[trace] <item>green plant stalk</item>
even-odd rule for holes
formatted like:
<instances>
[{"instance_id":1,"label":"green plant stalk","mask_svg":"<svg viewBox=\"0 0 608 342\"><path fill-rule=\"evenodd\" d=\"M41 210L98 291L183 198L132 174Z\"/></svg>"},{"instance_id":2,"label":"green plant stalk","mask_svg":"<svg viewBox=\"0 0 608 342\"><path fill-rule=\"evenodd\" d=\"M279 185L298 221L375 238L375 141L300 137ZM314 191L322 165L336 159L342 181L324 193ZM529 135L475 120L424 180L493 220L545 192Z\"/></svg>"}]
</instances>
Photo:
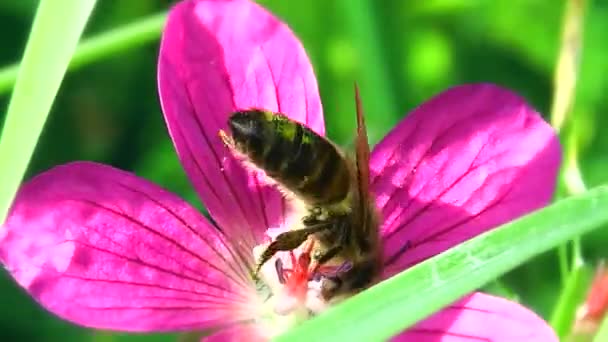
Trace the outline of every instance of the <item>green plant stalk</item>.
<instances>
[{"instance_id":1,"label":"green plant stalk","mask_svg":"<svg viewBox=\"0 0 608 342\"><path fill-rule=\"evenodd\" d=\"M568 245L569 244L565 243L557 247L558 258L559 272L560 272L561 286L565 286L570 276L570 267L568 253Z\"/></svg>"},{"instance_id":2,"label":"green plant stalk","mask_svg":"<svg viewBox=\"0 0 608 342\"><path fill-rule=\"evenodd\" d=\"M367 109L366 114L375 119L368 122L368 135L372 145L378 141L384 134L384 129L395 124L390 120L398 111L396 98L393 91L391 75L387 66L388 62L386 57L378 24L374 15L373 4L377 3L369 0L341 0L341 7L348 24L351 39L359 56L360 73L362 78L359 84L361 91L363 102Z\"/></svg>"},{"instance_id":3,"label":"green plant stalk","mask_svg":"<svg viewBox=\"0 0 608 342\"><path fill-rule=\"evenodd\" d=\"M0 223L4 221L9 207L22 179L66 70L77 44L96 2L95 0L62 1L54 0L41 0L36 13L21 65L19 69L13 94L10 100L3 130L0 136L0 162L2 166L0 173Z\"/></svg>"},{"instance_id":4,"label":"green plant stalk","mask_svg":"<svg viewBox=\"0 0 608 342\"><path fill-rule=\"evenodd\" d=\"M551 111L551 124L559 133L566 122L568 113L572 110L579 71L579 66L580 54L582 50L583 27L585 6L585 0L569 0L566 5L564 17L560 49L554 74L554 90ZM566 244L558 247L558 254L562 283L563 285L569 276L569 272L567 252L568 246ZM568 192L572 194L573 183L569 182L568 173L564 173L566 177L561 178ZM571 147L569 143L568 148L577 148ZM570 143L575 143L571 139Z\"/></svg>"},{"instance_id":5,"label":"green plant stalk","mask_svg":"<svg viewBox=\"0 0 608 342\"><path fill-rule=\"evenodd\" d=\"M333 340L363 341L388 339L436 311L537 255L608 222L608 185L589 190L583 194L572 196L479 236L413 267L343 302L317 317L308 321L278 337L276 341L302 341L321 340L329 335Z\"/></svg>"},{"instance_id":6,"label":"green plant stalk","mask_svg":"<svg viewBox=\"0 0 608 342\"><path fill-rule=\"evenodd\" d=\"M146 17L136 21L83 40L78 46L68 66L68 70L73 70L109 56L115 55L121 52L136 48L148 43L155 41L159 38L166 18L166 13L163 12ZM0 69L0 94L11 90L16 80L19 68L19 63Z\"/></svg>"},{"instance_id":7,"label":"green plant stalk","mask_svg":"<svg viewBox=\"0 0 608 342\"><path fill-rule=\"evenodd\" d=\"M586 186L582 176L578 162L578 146L579 146L576 127L572 126L566 139L565 158L563 168L563 181L567 194L579 194L586 191Z\"/></svg>"},{"instance_id":8,"label":"green plant stalk","mask_svg":"<svg viewBox=\"0 0 608 342\"><path fill-rule=\"evenodd\" d=\"M584 15L586 0L569 0L566 5L560 50L554 75L554 91L551 112L551 124L559 132L566 121L566 117L571 108L574 101L575 90L579 72L579 67L580 53L582 49L582 43Z\"/></svg>"},{"instance_id":9,"label":"green plant stalk","mask_svg":"<svg viewBox=\"0 0 608 342\"><path fill-rule=\"evenodd\" d=\"M572 110L575 98L576 86L579 73L579 63L583 42L583 29L585 6L585 0L569 0L566 4L564 15L562 34L560 48L554 74L554 88L551 112L551 123L558 133L562 131L568 115ZM577 304L572 302L568 293L569 288L579 288L571 282L581 281L580 275L570 273L576 271L577 264L582 264L581 248L578 236L572 242L573 247L572 260L569 262L568 251L568 242L557 247L559 267L561 276L563 291L553 311L551 322L560 335L567 325L572 323ZM576 157L577 143L570 131L566 147L567 153L563 171L560 178L567 195L580 193L585 190L584 184L578 168Z\"/></svg>"},{"instance_id":10,"label":"green plant stalk","mask_svg":"<svg viewBox=\"0 0 608 342\"><path fill-rule=\"evenodd\" d=\"M568 133L563 170L561 177L567 195L579 194L586 192L586 186L584 181L578 164L577 151L578 146L575 127L571 127ZM580 239L581 238L577 237L572 240L572 256L570 262L568 261L567 244L562 245L558 248L560 269L563 279L568 279L570 271L579 264L583 263L582 250Z\"/></svg>"},{"instance_id":11,"label":"green plant stalk","mask_svg":"<svg viewBox=\"0 0 608 342\"><path fill-rule=\"evenodd\" d=\"M550 319L550 323L558 335L562 340L569 335L575 318L575 314L576 310L572 310L572 308L577 308L584 299L591 279L591 272L589 268L581 264L577 267L573 268L560 295L555 308Z\"/></svg>"},{"instance_id":12,"label":"green plant stalk","mask_svg":"<svg viewBox=\"0 0 608 342\"><path fill-rule=\"evenodd\" d=\"M589 274L588 270L582 271L584 267L580 237L575 237L572 241L572 253L570 262L567 266L562 263L568 263L568 256L560 253L566 253L567 247L567 243L558 248L560 268L567 267L569 272L562 287L562 290L553 310L550 321L551 325L562 339L569 335L571 329L574 323L576 311L583 299L583 296L589 285ZM563 171L561 177L565 190L566 194L571 195L580 194L586 192L586 186L583 180L578 164L578 130L575 122L572 122L561 134L566 136L566 144Z\"/></svg>"},{"instance_id":13,"label":"green plant stalk","mask_svg":"<svg viewBox=\"0 0 608 342\"><path fill-rule=\"evenodd\" d=\"M568 194L577 194L584 193L587 189L586 185L583 179L578 162L578 147L579 145L577 137L577 131L576 127L572 127L569 134L568 145L566 149L566 157L564 169L564 184ZM577 237L572 240L572 254L571 267L573 268L582 263L583 263L582 248L580 237Z\"/></svg>"}]
</instances>

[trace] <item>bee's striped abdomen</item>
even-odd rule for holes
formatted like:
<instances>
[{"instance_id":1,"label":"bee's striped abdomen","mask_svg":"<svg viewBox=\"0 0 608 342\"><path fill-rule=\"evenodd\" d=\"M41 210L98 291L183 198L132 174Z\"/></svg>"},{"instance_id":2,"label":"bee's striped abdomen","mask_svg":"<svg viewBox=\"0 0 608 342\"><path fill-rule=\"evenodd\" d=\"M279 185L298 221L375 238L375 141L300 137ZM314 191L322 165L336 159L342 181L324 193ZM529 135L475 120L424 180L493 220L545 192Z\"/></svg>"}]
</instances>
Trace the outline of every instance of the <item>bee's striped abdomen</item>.
<instances>
[{"instance_id":1,"label":"bee's striped abdomen","mask_svg":"<svg viewBox=\"0 0 608 342\"><path fill-rule=\"evenodd\" d=\"M282 115L260 110L248 110L234 113L229 119L229 123L236 149L247 156L253 164L262 169L273 179L311 204L320 205L325 205L339 202L346 198L350 188L350 180L348 167L344 158L331 143L306 127Z\"/></svg>"}]
</instances>

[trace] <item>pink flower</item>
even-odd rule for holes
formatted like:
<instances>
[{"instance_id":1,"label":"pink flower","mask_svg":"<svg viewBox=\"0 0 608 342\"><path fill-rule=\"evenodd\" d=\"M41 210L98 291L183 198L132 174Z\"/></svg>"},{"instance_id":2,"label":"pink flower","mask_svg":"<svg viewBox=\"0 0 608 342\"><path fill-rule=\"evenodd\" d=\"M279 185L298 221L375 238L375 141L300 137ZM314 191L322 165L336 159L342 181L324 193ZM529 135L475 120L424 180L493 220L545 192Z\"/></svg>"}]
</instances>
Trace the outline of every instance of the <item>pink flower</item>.
<instances>
[{"instance_id":1,"label":"pink flower","mask_svg":"<svg viewBox=\"0 0 608 342\"><path fill-rule=\"evenodd\" d=\"M130 173L90 162L78 162L52 168L24 184L0 233L0 258L17 282L48 310L67 320L89 327L137 332L202 330L214 329L213 341L265 339L287 329L302 317L293 312L281 315L274 310L281 284L253 283L249 274L254 263L253 249L267 240L268 229L283 226L288 205L278 192L244 169L222 145L217 133L225 128L229 113L254 106L281 112L323 134L325 125L314 73L303 48L288 27L259 6L247 0L222 1L192 0L180 2L171 12L162 40L158 73L161 102L169 131L183 166L216 224L212 224L184 200ZM553 131L519 96L491 84L455 86L414 110L373 149L371 158L372 188L383 218L382 233L387 277L489 229L547 204L552 195L560 158L559 144ZM435 341L558 341L555 335L542 319L515 302L474 292L400 335L396 340Z\"/></svg>"}]
</instances>

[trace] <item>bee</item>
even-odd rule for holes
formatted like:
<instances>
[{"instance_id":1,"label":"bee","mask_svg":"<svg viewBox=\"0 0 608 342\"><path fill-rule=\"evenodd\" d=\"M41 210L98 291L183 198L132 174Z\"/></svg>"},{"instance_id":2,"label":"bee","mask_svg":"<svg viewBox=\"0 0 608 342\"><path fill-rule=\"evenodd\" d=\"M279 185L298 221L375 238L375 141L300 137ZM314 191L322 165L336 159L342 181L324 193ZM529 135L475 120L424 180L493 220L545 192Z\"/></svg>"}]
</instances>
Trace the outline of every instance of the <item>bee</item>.
<instances>
[{"instance_id":1,"label":"bee","mask_svg":"<svg viewBox=\"0 0 608 342\"><path fill-rule=\"evenodd\" d=\"M311 239L315 246L312 256L314 265L335 265L339 272L322 278L321 293L326 301L338 296L352 294L362 290L374 283L381 272L381 250L379 234L379 215L369 189L369 147L359 92L355 86L357 129L354 156L345 152L334 143L316 133L304 125L290 119L283 114L257 109L252 109L235 112L229 118L228 123L232 136L220 130L220 136L227 146L244 158L245 162L264 171L269 178L274 181L286 196L297 199L303 204L304 212L297 226L277 236L266 248L259 258L254 274L279 251L292 251Z\"/></svg>"}]
</instances>

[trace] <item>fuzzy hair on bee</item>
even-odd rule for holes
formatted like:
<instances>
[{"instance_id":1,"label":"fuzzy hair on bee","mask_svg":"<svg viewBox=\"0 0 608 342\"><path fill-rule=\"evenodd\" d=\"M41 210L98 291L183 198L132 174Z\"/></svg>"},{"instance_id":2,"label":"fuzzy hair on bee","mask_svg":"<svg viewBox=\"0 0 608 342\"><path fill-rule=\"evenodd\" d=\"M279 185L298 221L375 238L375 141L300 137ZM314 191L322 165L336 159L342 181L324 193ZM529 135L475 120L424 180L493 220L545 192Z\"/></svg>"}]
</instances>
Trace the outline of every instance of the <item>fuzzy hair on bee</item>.
<instances>
[{"instance_id":1,"label":"fuzzy hair on bee","mask_svg":"<svg viewBox=\"0 0 608 342\"><path fill-rule=\"evenodd\" d=\"M359 291L371 285L381 273L381 249L379 235L379 221L377 209L369 190L369 148L362 107L358 90L355 85L357 132L354 155L347 153L327 138L321 136L303 124L295 121L282 114L259 109L251 109L234 112L229 118L228 125L232 135L220 130L220 138L246 166L262 171L282 192L285 196L302 207L302 214L298 222L289 230L278 235L266 248L258 260L254 274L279 251L292 251L309 239L314 243L313 260L314 268L323 265L333 265L345 271L322 278L322 295L327 300Z\"/></svg>"}]
</instances>

